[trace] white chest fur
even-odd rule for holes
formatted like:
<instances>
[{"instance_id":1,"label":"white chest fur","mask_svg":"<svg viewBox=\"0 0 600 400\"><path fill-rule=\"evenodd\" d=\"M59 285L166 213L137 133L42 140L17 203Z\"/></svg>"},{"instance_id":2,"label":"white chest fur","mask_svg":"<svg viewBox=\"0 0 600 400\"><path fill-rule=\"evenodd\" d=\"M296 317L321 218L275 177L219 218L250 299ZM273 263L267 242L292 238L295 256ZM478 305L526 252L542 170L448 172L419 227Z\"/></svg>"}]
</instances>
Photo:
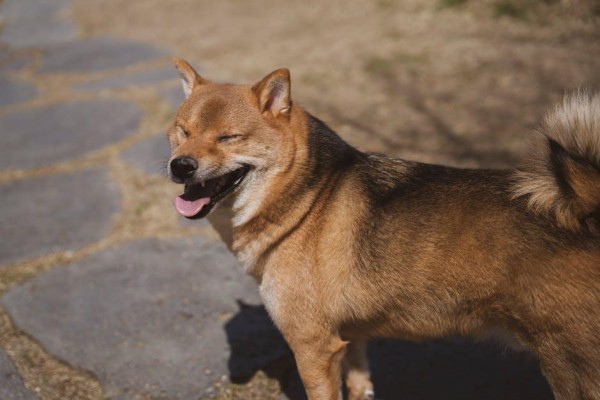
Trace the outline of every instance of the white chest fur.
<instances>
[{"instance_id":1,"label":"white chest fur","mask_svg":"<svg viewBox=\"0 0 600 400\"><path fill-rule=\"evenodd\" d=\"M236 243L234 243L235 254L238 261L242 266L246 272L252 274L255 270L259 260L261 253L262 246L260 241L257 237L257 239L245 244L244 246L236 246Z\"/></svg>"}]
</instances>

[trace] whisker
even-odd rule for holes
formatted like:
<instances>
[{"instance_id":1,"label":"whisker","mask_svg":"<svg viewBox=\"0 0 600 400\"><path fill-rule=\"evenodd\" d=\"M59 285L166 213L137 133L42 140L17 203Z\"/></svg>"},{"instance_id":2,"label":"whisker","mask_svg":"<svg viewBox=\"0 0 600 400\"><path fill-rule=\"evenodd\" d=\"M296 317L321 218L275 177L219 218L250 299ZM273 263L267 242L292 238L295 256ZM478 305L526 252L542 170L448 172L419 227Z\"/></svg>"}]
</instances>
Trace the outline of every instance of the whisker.
<instances>
[{"instance_id":1,"label":"whisker","mask_svg":"<svg viewBox=\"0 0 600 400\"><path fill-rule=\"evenodd\" d=\"M155 162L153 166L153 171L157 171L160 175L167 177L169 176L168 169L168 162L170 158L168 157L161 157L161 159Z\"/></svg>"}]
</instances>

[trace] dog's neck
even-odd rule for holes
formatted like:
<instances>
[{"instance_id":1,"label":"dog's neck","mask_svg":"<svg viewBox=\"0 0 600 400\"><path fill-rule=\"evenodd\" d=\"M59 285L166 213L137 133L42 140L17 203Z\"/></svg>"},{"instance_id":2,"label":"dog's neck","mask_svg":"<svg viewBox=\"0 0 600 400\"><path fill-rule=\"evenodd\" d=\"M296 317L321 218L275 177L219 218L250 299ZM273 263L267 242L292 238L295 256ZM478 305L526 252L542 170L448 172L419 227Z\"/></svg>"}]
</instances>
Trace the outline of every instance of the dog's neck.
<instances>
[{"instance_id":1,"label":"dog's neck","mask_svg":"<svg viewBox=\"0 0 600 400\"><path fill-rule=\"evenodd\" d=\"M322 181L326 179L339 179L340 172L362 154L346 143L323 123L298 107L290 123L294 125L283 149L284 160L278 168L267 171L259 177L252 177L245 182L243 190L234 194L219 206L208 218L228 247L235 255L246 271L253 275L260 283L269 254L304 221L317 202L320 196L324 195Z\"/></svg>"}]
</instances>

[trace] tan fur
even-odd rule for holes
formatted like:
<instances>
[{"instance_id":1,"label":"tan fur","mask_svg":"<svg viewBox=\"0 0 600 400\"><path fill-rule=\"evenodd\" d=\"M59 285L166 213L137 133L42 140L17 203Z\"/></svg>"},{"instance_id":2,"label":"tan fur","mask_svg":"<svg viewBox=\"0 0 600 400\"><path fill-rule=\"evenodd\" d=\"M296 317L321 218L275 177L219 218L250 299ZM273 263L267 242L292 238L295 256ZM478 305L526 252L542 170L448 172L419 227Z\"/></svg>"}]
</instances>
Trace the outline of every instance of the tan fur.
<instances>
[{"instance_id":1,"label":"tan fur","mask_svg":"<svg viewBox=\"0 0 600 400\"><path fill-rule=\"evenodd\" d=\"M525 166L522 170L517 172L517 181L514 188L515 196L526 196L530 205L535 211L554 216L561 226L574 230L581 229L581 217L596 210L600 204L600 170L600 95L593 96L588 93L581 92L566 97L563 103L547 115L533 144ZM570 160L566 173L573 192L573 196L565 196L557 182L557 177L551 162L551 151L548 145L548 140L554 140L570 154L578 155L590 164L586 165L576 165L576 161Z\"/></svg>"},{"instance_id":2,"label":"tan fur","mask_svg":"<svg viewBox=\"0 0 600 400\"><path fill-rule=\"evenodd\" d=\"M184 155L197 159L199 166L192 180L209 179L246 164L251 168L242 183L207 216L246 270L256 278L266 308L292 348L309 399L339 399L342 372L352 400L370 399L374 395L365 353L365 339L377 336L422 340L458 334L506 338L517 347L526 348L537 355L557 399L600 399L600 236L592 229L583 229L582 216L587 227L597 226L597 158L600 154L596 122L600 116L595 99L569 101L554 117L547 118L547 133L565 148L554 155L571 197L568 202L544 163L544 150L531 156L540 162L521 172L515 184L515 171L461 170L362 153L343 142L333 131L292 102L288 70L277 70L254 85L215 85L199 77L187 63L177 61L184 83L192 82L188 99L183 103L168 134L174 157ZM224 144L216 139L226 131L242 135ZM530 211L527 202L543 214Z\"/></svg>"}]
</instances>

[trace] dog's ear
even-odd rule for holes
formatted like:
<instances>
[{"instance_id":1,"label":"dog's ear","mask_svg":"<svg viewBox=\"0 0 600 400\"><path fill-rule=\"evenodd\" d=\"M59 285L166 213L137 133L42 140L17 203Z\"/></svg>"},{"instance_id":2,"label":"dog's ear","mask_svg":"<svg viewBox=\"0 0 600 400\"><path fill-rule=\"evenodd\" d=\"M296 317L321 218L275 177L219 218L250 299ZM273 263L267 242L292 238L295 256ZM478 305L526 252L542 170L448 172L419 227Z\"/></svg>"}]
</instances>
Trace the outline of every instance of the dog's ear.
<instances>
[{"instance_id":1,"label":"dog's ear","mask_svg":"<svg viewBox=\"0 0 600 400\"><path fill-rule=\"evenodd\" d=\"M289 119L292 104L291 99L291 83L289 70L285 68L281 68L272 72L251 88L259 100L260 110L263 115L267 113L276 118L282 116Z\"/></svg>"},{"instance_id":2,"label":"dog's ear","mask_svg":"<svg viewBox=\"0 0 600 400\"><path fill-rule=\"evenodd\" d=\"M179 73L184 92L185 92L186 98L189 97L195 87L199 86L208 82L198 74L190 64L184 60L179 58L175 58L174 63Z\"/></svg>"}]
</instances>

